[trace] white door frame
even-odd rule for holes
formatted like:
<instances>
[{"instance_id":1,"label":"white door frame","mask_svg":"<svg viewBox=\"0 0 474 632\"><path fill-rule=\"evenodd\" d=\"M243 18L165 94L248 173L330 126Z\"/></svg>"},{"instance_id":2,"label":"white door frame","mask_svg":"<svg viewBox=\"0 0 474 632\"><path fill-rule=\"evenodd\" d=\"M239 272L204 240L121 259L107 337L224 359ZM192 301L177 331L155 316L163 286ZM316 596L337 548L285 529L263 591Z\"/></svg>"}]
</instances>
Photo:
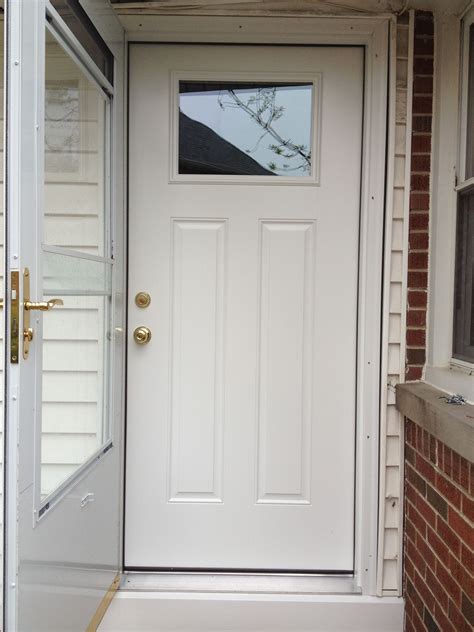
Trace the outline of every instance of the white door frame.
<instances>
[{"instance_id":1,"label":"white door frame","mask_svg":"<svg viewBox=\"0 0 474 632\"><path fill-rule=\"evenodd\" d=\"M121 16L129 43L213 43L303 45L363 45L366 51L360 239L358 324L356 474L355 558L355 579L363 594L376 595L379 473L379 444L381 343L382 323L381 319L386 175L387 102L390 97L387 80L389 64L389 32L393 16L362 18L319 18L315 19L208 17L207 16Z\"/></svg>"}]
</instances>

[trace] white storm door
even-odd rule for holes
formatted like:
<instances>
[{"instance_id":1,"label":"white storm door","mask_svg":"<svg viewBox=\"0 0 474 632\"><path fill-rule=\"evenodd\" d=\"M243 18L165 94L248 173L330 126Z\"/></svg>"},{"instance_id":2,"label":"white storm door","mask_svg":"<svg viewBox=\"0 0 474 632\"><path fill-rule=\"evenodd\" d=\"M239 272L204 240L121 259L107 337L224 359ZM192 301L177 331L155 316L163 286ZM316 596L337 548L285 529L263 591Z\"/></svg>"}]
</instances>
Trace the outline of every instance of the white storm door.
<instances>
[{"instance_id":1,"label":"white storm door","mask_svg":"<svg viewBox=\"0 0 474 632\"><path fill-rule=\"evenodd\" d=\"M357 304L364 53L359 47L298 47L136 44L130 47L130 156L128 404L125 563L128 568L329 571L353 571ZM142 325L153 335L147 344L137 344L132 332ZM146 308L135 304L136 293L148 292L152 300Z\"/></svg>"},{"instance_id":2,"label":"white storm door","mask_svg":"<svg viewBox=\"0 0 474 632\"><path fill-rule=\"evenodd\" d=\"M116 179L123 164L120 131L123 126L123 33L106 3L101 10L108 38L107 44L77 3L13 0L6 2L7 40L6 182L7 250L6 285L7 344L6 351L6 531L5 628L8 632L85 631L111 585L116 585L121 567L121 410L123 354L121 298L123 291L120 244L124 239L117 225L123 206ZM99 53L94 61L72 33L80 18L88 30L89 42L80 29L75 30L86 48L91 41L101 42L102 66L99 70ZM112 237L117 247L112 258Z\"/></svg>"}]
</instances>

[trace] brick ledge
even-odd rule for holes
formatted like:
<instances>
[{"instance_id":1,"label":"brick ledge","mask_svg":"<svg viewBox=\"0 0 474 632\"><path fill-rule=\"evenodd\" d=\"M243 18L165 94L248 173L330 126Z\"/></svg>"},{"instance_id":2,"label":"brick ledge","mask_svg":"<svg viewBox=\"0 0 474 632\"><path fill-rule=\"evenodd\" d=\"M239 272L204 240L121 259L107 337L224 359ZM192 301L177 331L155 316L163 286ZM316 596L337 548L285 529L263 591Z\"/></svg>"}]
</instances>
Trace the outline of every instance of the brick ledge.
<instances>
[{"instance_id":1,"label":"brick ledge","mask_svg":"<svg viewBox=\"0 0 474 632\"><path fill-rule=\"evenodd\" d=\"M447 393L421 382L396 385L396 407L406 417L422 427L443 443L469 461L474 463L474 405L468 404L461 406L449 405L445 400L439 399Z\"/></svg>"}]
</instances>

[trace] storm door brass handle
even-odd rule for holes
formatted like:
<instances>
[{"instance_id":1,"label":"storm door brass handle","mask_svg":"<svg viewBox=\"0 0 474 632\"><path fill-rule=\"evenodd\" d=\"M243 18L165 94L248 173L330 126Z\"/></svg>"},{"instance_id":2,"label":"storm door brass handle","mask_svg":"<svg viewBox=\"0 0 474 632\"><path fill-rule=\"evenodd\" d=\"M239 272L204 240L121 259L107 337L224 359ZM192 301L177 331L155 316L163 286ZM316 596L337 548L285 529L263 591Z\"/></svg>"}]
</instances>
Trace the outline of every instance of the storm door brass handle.
<instances>
[{"instance_id":1,"label":"storm door brass handle","mask_svg":"<svg viewBox=\"0 0 474 632\"><path fill-rule=\"evenodd\" d=\"M30 273L28 268L25 268L23 274L23 357L26 361L29 356L30 345L34 338L34 331L30 324L31 320L31 311L39 311L46 312L51 310L55 307L64 305L63 299L58 298L54 298L47 301L30 301Z\"/></svg>"},{"instance_id":2,"label":"storm door brass handle","mask_svg":"<svg viewBox=\"0 0 474 632\"><path fill-rule=\"evenodd\" d=\"M56 306L60 306L64 305L63 300L58 298L54 298L47 301L43 301L37 302L26 300L24 302L24 309L28 311L34 310L43 311L49 311Z\"/></svg>"}]
</instances>

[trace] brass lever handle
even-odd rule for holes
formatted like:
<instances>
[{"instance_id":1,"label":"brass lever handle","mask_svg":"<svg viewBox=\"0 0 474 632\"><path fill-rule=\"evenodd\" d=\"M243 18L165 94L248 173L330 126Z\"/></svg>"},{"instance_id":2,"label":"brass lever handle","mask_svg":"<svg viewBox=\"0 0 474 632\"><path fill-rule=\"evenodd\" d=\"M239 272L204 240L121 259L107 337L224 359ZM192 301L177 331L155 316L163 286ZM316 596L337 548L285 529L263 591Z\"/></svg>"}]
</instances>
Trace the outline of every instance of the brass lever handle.
<instances>
[{"instance_id":1,"label":"brass lever handle","mask_svg":"<svg viewBox=\"0 0 474 632\"><path fill-rule=\"evenodd\" d=\"M48 311L52 309L56 306L60 306L64 305L63 299L55 298L48 301L43 301L37 302L26 300L24 302L24 309L28 311L35 310L44 311Z\"/></svg>"}]
</instances>

